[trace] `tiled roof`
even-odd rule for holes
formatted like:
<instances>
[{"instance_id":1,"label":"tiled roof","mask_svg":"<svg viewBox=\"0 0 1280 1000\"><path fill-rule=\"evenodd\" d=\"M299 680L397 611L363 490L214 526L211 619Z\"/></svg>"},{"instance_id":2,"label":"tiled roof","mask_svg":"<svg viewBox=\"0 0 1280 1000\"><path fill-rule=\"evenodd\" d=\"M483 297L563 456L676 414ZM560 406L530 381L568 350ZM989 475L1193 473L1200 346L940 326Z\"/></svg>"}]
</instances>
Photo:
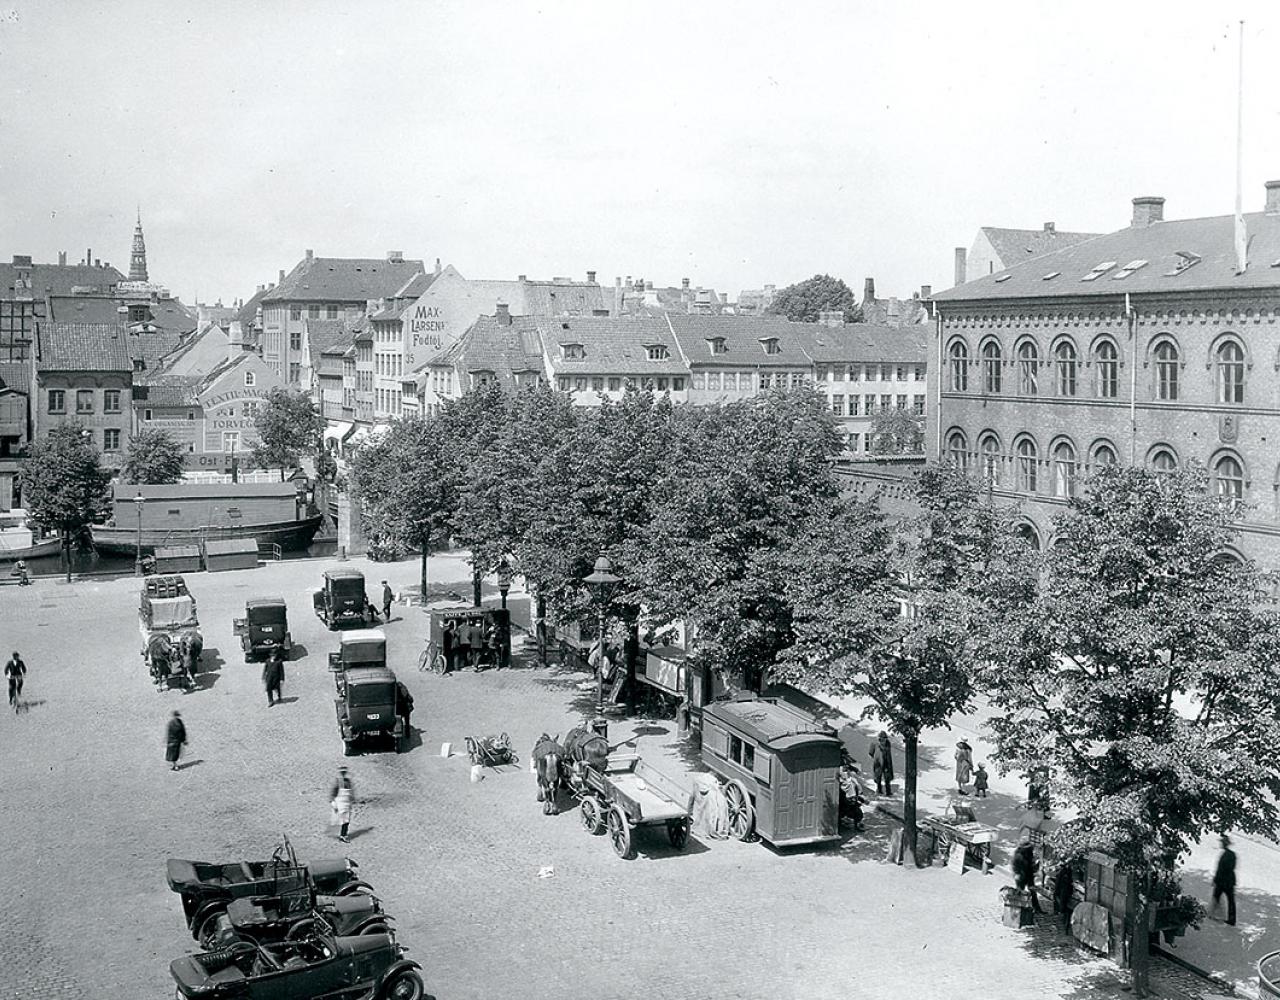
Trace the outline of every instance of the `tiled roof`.
<instances>
[{"instance_id":1,"label":"tiled roof","mask_svg":"<svg viewBox=\"0 0 1280 1000\"><path fill-rule=\"evenodd\" d=\"M1199 290L1243 290L1280 288L1280 243L1280 215L1253 213L1244 215L1248 237L1248 268L1237 276L1233 237L1235 224L1231 215L1152 223L1100 236L933 295L939 303L985 300L1070 297L1117 299L1127 292L1161 294ZM1081 280L1102 263L1114 265L1092 281ZM1126 264L1147 262L1126 274Z\"/></svg>"},{"instance_id":2,"label":"tiled roof","mask_svg":"<svg viewBox=\"0 0 1280 1000\"><path fill-rule=\"evenodd\" d=\"M183 376L160 376L146 381L141 387L144 394L139 398L145 400L146 406L157 407L176 407L193 406L197 402L196 391L201 379Z\"/></svg>"},{"instance_id":3,"label":"tiled roof","mask_svg":"<svg viewBox=\"0 0 1280 1000\"><path fill-rule=\"evenodd\" d=\"M685 354L693 365L787 367L808 366L813 362L806 350L814 328L813 324L794 323L779 317L705 316L670 313L667 317ZM727 351L722 354L712 354L708 342L716 338L723 338ZM777 341L778 354L767 354L763 341L773 338Z\"/></svg>"},{"instance_id":4,"label":"tiled roof","mask_svg":"<svg viewBox=\"0 0 1280 1000\"><path fill-rule=\"evenodd\" d=\"M240 322L246 334L253 328L259 307L266 296L270 294L271 289L264 289L255 293L239 310L236 315L236 319Z\"/></svg>"},{"instance_id":5,"label":"tiled roof","mask_svg":"<svg viewBox=\"0 0 1280 1000\"><path fill-rule=\"evenodd\" d=\"M0 384L9 389L24 391L29 391L31 371L29 362L20 362L0 362Z\"/></svg>"},{"instance_id":6,"label":"tiled roof","mask_svg":"<svg viewBox=\"0 0 1280 1000\"><path fill-rule=\"evenodd\" d=\"M128 348L132 357L142 361L142 370L148 371L159 367L162 360L182 346L184 337L178 332L160 329L149 332L129 332L128 341Z\"/></svg>"},{"instance_id":7,"label":"tiled roof","mask_svg":"<svg viewBox=\"0 0 1280 1000\"><path fill-rule=\"evenodd\" d=\"M548 316L591 316L594 310L605 308L603 295L600 285L592 283L527 280L521 283L524 301L520 311L527 315Z\"/></svg>"},{"instance_id":8,"label":"tiled roof","mask_svg":"<svg viewBox=\"0 0 1280 1000\"><path fill-rule=\"evenodd\" d=\"M927 359L929 327L920 325L897 327L860 323L831 327L815 324L799 324L807 329L806 350L817 363L859 361L925 363Z\"/></svg>"},{"instance_id":9,"label":"tiled roof","mask_svg":"<svg viewBox=\"0 0 1280 1000\"><path fill-rule=\"evenodd\" d=\"M345 320L307 319L304 323L312 368L317 367L321 354L330 349L340 345L344 346L350 344L350 334Z\"/></svg>"},{"instance_id":10,"label":"tiled roof","mask_svg":"<svg viewBox=\"0 0 1280 1000\"><path fill-rule=\"evenodd\" d=\"M430 288L436 277L434 273L419 272L413 276L394 294L393 298L411 300L417 299Z\"/></svg>"},{"instance_id":11,"label":"tiled roof","mask_svg":"<svg viewBox=\"0 0 1280 1000\"><path fill-rule=\"evenodd\" d=\"M664 317L624 316L620 317L582 317L563 319L544 319L540 321L540 333L553 370L558 374L678 375L688 373L689 367L682 358L680 347ZM561 345L582 345L584 356L581 360L565 359ZM665 347L667 358L650 361L648 347Z\"/></svg>"},{"instance_id":12,"label":"tiled roof","mask_svg":"<svg viewBox=\"0 0 1280 1000\"><path fill-rule=\"evenodd\" d=\"M1060 232L1055 229L1026 230L991 227L981 227L981 231L987 238L1006 267L1094 238L1102 234L1092 233Z\"/></svg>"},{"instance_id":13,"label":"tiled roof","mask_svg":"<svg viewBox=\"0 0 1280 1000\"><path fill-rule=\"evenodd\" d=\"M458 368L465 372L492 372L498 380L509 384L514 380L514 373L531 370L543 371L542 341L539 336L538 317L513 316L509 325L501 323L493 316L481 316L459 338L430 361L432 368L442 365Z\"/></svg>"},{"instance_id":14,"label":"tiled roof","mask_svg":"<svg viewBox=\"0 0 1280 1000\"><path fill-rule=\"evenodd\" d=\"M108 287L125 280L125 276L114 267L95 267L80 265L33 264L31 271L31 296L41 299L49 289L55 295L70 295L73 287L99 287L106 291ZM18 269L11 263L0 263L0 298L11 298L14 293L14 284L17 279Z\"/></svg>"},{"instance_id":15,"label":"tiled roof","mask_svg":"<svg viewBox=\"0 0 1280 1000\"><path fill-rule=\"evenodd\" d=\"M388 261L383 259L343 258L315 258L303 260L275 287L265 294L263 302L292 301L362 302L372 299L390 297L403 287L415 273L423 271L423 263L419 260Z\"/></svg>"},{"instance_id":16,"label":"tiled roof","mask_svg":"<svg viewBox=\"0 0 1280 1000\"><path fill-rule=\"evenodd\" d=\"M40 324L38 331L40 352L39 371L100 371L131 372L133 368L127 331L116 325L108 324L44 322Z\"/></svg>"},{"instance_id":17,"label":"tiled roof","mask_svg":"<svg viewBox=\"0 0 1280 1000\"><path fill-rule=\"evenodd\" d=\"M111 296L68 295L52 297L53 319L60 322L91 323L114 323L127 321L129 300ZM151 318L147 324L162 330L182 334L192 333L196 330L198 322L179 300L171 298L147 302L138 301L132 304L147 305ZM125 312L120 311L123 305Z\"/></svg>"}]
</instances>

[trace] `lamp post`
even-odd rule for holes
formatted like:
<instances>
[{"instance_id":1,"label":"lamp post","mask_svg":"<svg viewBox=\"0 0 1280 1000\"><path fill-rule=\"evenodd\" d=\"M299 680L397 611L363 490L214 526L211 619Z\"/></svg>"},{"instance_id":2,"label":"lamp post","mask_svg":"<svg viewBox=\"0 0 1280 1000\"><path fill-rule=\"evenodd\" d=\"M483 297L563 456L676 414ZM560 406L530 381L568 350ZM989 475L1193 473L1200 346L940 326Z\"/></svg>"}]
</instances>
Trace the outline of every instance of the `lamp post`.
<instances>
[{"instance_id":1,"label":"lamp post","mask_svg":"<svg viewBox=\"0 0 1280 1000\"><path fill-rule=\"evenodd\" d=\"M135 576L142 576L142 555L141 551L142 539L142 516L145 499L139 490L133 500L137 513L137 528L136 543L135 566Z\"/></svg>"},{"instance_id":2,"label":"lamp post","mask_svg":"<svg viewBox=\"0 0 1280 1000\"><path fill-rule=\"evenodd\" d=\"M602 555L596 560L592 574L584 578L584 582L596 590L599 603L598 655L597 672L597 714L603 712L603 672L605 652L605 631L606 609L609 587L620 582L621 578L612 573L612 564L608 558Z\"/></svg>"},{"instance_id":3,"label":"lamp post","mask_svg":"<svg viewBox=\"0 0 1280 1000\"><path fill-rule=\"evenodd\" d=\"M501 597L501 606L504 611L507 607L507 596L511 586L513 578L513 570L506 558L504 557L499 564L497 568L497 573L498 587Z\"/></svg>"}]
</instances>

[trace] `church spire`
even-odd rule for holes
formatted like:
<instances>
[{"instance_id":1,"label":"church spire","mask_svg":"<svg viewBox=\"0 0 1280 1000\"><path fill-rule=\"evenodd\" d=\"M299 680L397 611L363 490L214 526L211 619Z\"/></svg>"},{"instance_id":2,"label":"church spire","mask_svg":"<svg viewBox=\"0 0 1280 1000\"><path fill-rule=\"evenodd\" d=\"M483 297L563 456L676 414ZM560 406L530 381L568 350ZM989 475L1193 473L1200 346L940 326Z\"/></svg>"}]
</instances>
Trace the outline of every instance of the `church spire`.
<instances>
[{"instance_id":1,"label":"church spire","mask_svg":"<svg viewBox=\"0 0 1280 1000\"><path fill-rule=\"evenodd\" d=\"M140 207L139 205L136 226L133 238L129 275L129 281L148 282L148 274L146 258L146 251L140 215Z\"/></svg>"}]
</instances>

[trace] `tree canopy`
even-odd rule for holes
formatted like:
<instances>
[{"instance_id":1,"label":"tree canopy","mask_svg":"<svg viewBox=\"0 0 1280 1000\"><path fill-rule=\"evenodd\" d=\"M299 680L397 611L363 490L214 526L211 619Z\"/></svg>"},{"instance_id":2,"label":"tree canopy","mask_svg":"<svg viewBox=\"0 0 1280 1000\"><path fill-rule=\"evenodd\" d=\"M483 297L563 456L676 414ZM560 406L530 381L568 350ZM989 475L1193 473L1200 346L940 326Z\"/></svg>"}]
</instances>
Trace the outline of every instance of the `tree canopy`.
<instances>
[{"instance_id":1,"label":"tree canopy","mask_svg":"<svg viewBox=\"0 0 1280 1000\"><path fill-rule=\"evenodd\" d=\"M881 407L874 412L869 438L869 450L875 455L897 455L910 454L919 455L923 450L923 420L902 407Z\"/></svg>"},{"instance_id":2,"label":"tree canopy","mask_svg":"<svg viewBox=\"0 0 1280 1000\"><path fill-rule=\"evenodd\" d=\"M861 311L853 292L842 280L826 274L817 274L811 278L788 286L776 292L767 312L771 314L783 316L792 321L807 322L818 322L820 312L839 309L844 313L844 322L849 323L862 321Z\"/></svg>"},{"instance_id":3,"label":"tree canopy","mask_svg":"<svg viewBox=\"0 0 1280 1000\"><path fill-rule=\"evenodd\" d=\"M253 461L260 468L279 468L282 481L286 469L298 466L302 454L318 450L326 423L309 395L277 385L271 389L255 415L255 429L259 440L252 450Z\"/></svg>"},{"instance_id":4,"label":"tree canopy","mask_svg":"<svg viewBox=\"0 0 1280 1000\"><path fill-rule=\"evenodd\" d=\"M106 490L110 474L100 466L100 456L87 431L79 422L72 421L52 427L42 440L37 441L21 468L20 480L29 522L43 528L56 530L61 534L68 581L71 573L70 552L73 542L83 541L89 525L102 514L106 504Z\"/></svg>"},{"instance_id":5,"label":"tree canopy","mask_svg":"<svg viewBox=\"0 0 1280 1000\"><path fill-rule=\"evenodd\" d=\"M167 431L156 429L143 429L133 436L130 442L123 470L124 478L130 483L150 485L162 485L179 483L184 473L186 448Z\"/></svg>"}]
</instances>

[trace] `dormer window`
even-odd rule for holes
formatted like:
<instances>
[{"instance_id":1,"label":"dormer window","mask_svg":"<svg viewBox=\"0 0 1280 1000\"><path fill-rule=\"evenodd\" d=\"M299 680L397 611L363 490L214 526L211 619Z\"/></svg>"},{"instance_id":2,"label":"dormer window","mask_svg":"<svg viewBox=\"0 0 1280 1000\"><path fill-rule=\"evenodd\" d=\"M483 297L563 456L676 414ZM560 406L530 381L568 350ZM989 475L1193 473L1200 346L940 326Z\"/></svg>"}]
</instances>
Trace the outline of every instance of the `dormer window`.
<instances>
[{"instance_id":1,"label":"dormer window","mask_svg":"<svg viewBox=\"0 0 1280 1000\"><path fill-rule=\"evenodd\" d=\"M562 359L567 360L585 360L585 347L581 344L567 343L560 345Z\"/></svg>"},{"instance_id":2,"label":"dormer window","mask_svg":"<svg viewBox=\"0 0 1280 1000\"><path fill-rule=\"evenodd\" d=\"M659 344L654 345L646 345L645 348L648 360L653 361L658 361L667 360L671 357L668 349L665 345Z\"/></svg>"},{"instance_id":3,"label":"dormer window","mask_svg":"<svg viewBox=\"0 0 1280 1000\"><path fill-rule=\"evenodd\" d=\"M1094 281L1116 266L1116 261L1103 262L1094 267L1089 273L1081 278L1082 281Z\"/></svg>"},{"instance_id":4,"label":"dormer window","mask_svg":"<svg viewBox=\"0 0 1280 1000\"><path fill-rule=\"evenodd\" d=\"M131 305L128 309L128 318L130 323L144 323L149 319L147 306L143 305Z\"/></svg>"},{"instance_id":5,"label":"dormer window","mask_svg":"<svg viewBox=\"0 0 1280 1000\"><path fill-rule=\"evenodd\" d=\"M715 337L713 338L708 338L707 342L709 347L710 353L714 355L720 355L728 353L728 350L725 338L721 337Z\"/></svg>"},{"instance_id":6,"label":"dormer window","mask_svg":"<svg viewBox=\"0 0 1280 1000\"><path fill-rule=\"evenodd\" d=\"M247 387L253 387L256 383L256 373L252 371L245 371L244 376L244 385Z\"/></svg>"},{"instance_id":7,"label":"dormer window","mask_svg":"<svg viewBox=\"0 0 1280 1000\"><path fill-rule=\"evenodd\" d=\"M777 338L761 338L761 343L764 350L767 355L777 355L781 353L781 349Z\"/></svg>"},{"instance_id":8,"label":"dormer window","mask_svg":"<svg viewBox=\"0 0 1280 1000\"><path fill-rule=\"evenodd\" d=\"M1113 280L1120 280L1126 278L1133 273L1146 265L1148 261L1144 259L1138 259L1129 262L1113 276Z\"/></svg>"}]
</instances>

